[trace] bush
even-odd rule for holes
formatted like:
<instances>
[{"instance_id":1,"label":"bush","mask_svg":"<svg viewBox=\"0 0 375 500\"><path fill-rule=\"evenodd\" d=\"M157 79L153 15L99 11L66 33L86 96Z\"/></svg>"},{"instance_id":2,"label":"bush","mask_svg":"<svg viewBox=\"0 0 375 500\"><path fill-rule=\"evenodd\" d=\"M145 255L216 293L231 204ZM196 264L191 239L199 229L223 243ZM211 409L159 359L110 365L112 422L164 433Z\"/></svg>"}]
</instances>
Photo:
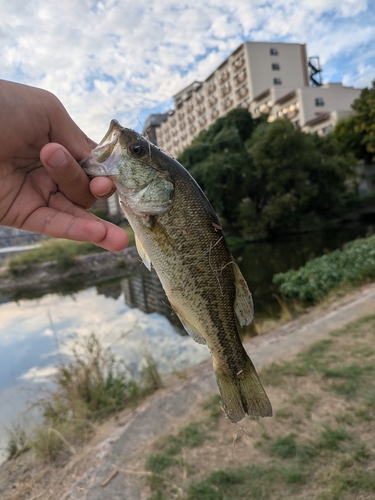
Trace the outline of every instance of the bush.
<instances>
[{"instance_id":1,"label":"bush","mask_svg":"<svg viewBox=\"0 0 375 500\"><path fill-rule=\"evenodd\" d=\"M375 279L375 235L368 238L356 240L345 245L342 250L336 250L331 253L312 260L298 270L291 270L285 273L280 273L274 276L273 282L277 285L281 293L288 298L296 298L304 302L316 303L327 295L331 291L345 285L358 285Z\"/></svg>"}]
</instances>

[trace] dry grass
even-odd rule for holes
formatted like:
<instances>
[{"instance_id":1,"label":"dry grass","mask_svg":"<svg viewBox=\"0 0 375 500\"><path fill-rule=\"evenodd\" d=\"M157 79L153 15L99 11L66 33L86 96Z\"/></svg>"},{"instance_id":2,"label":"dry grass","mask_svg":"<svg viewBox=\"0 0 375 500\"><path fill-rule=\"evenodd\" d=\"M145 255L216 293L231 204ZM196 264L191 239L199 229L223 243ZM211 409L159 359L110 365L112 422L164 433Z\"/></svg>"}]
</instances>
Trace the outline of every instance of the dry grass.
<instances>
[{"instance_id":1,"label":"dry grass","mask_svg":"<svg viewBox=\"0 0 375 500\"><path fill-rule=\"evenodd\" d=\"M275 414L273 419L252 420L248 418L235 427L218 410L218 401L214 399L194 411L194 420L164 437L155 441L148 453L134 467L149 474L142 479L149 489L147 499L152 500L182 499L193 500L217 500L230 498L236 500L296 498L310 500L375 499L375 429L373 425L373 415L375 408L375 315L356 322L315 344L291 360L269 366L261 375L274 408Z\"/></svg>"}]
</instances>

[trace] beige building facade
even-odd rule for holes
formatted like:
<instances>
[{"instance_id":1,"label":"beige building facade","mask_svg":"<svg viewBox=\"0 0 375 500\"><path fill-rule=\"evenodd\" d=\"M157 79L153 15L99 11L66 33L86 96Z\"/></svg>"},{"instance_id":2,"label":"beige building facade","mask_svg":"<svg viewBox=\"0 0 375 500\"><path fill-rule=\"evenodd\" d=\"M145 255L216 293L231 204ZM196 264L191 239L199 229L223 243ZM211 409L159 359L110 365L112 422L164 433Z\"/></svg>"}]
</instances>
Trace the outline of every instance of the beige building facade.
<instances>
[{"instance_id":1,"label":"beige building facade","mask_svg":"<svg viewBox=\"0 0 375 500\"><path fill-rule=\"evenodd\" d=\"M241 107L248 109L254 117L267 112L270 121L279 118L287 118L307 132L323 134L328 132L334 125L338 119L351 113L351 103L359 96L360 90L343 86L340 82L310 87L309 66L306 50L306 45L293 43L247 42L240 45L204 82L194 82L174 96L174 108L157 120L150 120L145 132L162 149L173 156L178 156L202 130L210 126L215 120L234 108ZM152 127L152 122L158 123Z\"/></svg>"}]
</instances>

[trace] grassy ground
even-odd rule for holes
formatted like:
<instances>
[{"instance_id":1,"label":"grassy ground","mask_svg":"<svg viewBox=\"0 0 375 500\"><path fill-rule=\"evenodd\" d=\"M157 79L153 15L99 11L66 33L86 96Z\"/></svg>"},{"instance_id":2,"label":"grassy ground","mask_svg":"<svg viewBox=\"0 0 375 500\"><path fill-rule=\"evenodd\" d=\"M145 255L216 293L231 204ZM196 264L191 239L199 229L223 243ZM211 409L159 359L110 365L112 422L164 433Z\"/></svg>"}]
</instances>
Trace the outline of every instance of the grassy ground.
<instances>
[{"instance_id":1,"label":"grassy ground","mask_svg":"<svg viewBox=\"0 0 375 500\"><path fill-rule=\"evenodd\" d=\"M102 251L104 250L91 243L80 242L61 239L48 239L42 241L40 247L21 253L9 259L7 263L9 271L14 275L32 271L35 265L45 262L52 261L56 261L60 271L65 271L74 265L76 256Z\"/></svg>"},{"instance_id":2,"label":"grassy ground","mask_svg":"<svg viewBox=\"0 0 375 500\"><path fill-rule=\"evenodd\" d=\"M9 271L14 275L18 275L27 272L32 272L35 266L44 262L56 261L59 270L63 272L74 266L76 262L75 257L104 251L105 250L91 243L74 241L62 239L54 239L49 239L43 240L38 248L28 250L8 259L7 264ZM130 226L125 226L124 229L129 235L129 247L134 246L135 242L134 232Z\"/></svg>"},{"instance_id":3,"label":"grassy ground","mask_svg":"<svg viewBox=\"0 0 375 500\"><path fill-rule=\"evenodd\" d=\"M258 420L247 419L234 426L225 417L219 406L219 398L215 396L206 401L195 413L194 419L171 433L156 440L135 467L144 471L144 486L149 489L148 500L180 499L195 500L310 499L316 500L355 499L375 499L375 428L373 424L375 405L375 314L351 324L310 347L291 360L273 364L260 374L274 407L274 418Z\"/></svg>"}]
</instances>

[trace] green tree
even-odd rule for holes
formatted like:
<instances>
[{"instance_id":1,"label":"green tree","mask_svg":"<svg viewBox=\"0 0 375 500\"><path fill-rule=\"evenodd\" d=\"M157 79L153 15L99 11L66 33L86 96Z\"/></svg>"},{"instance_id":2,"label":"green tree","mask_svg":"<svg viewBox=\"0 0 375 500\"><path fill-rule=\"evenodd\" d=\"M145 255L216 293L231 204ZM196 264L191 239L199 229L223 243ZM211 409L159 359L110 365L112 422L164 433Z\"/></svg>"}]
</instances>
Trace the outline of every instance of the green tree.
<instances>
[{"instance_id":1,"label":"green tree","mask_svg":"<svg viewBox=\"0 0 375 500\"><path fill-rule=\"evenodd\" d=\"M375 79L372 83L372 88L366 88L361 91L360 95L354 102L352 106L355 113L349 117L338 122L333 133L338 145L339 153L346 155L354 155L357 159L361 159L368 163L375 162Z\"/></svg>"},{"instance_id":2,"label":"green tree","mask_svg":"<svg viewBox=\"0 0 375 500\"><path fill-rule=\"evenodd\" d=\"M253 120L249 112L241 107L232 110L225 116L218 119L211 127L201 132L191 145L182 152L178 159L191 173L205 192L219 216L223 224L232 228L236 225L238 218L238 207L244 194L244 184L243 179L251 159L244 145L244 141L249 138L256 126L257 121Z\"/></svg>"},{"instance_id":3,"label":"green tree","mask_svg":"<svg viewBox=\"0 0 375 500\"><path fill-rule=\"evenodd\" d=\"M355 132L362 134L362 143L365 145L367 153L371 156L371 160L375 163L375 80L374 80L370 89L366 88L361 91L359 98L354 101L353 108L356 112L354 120L355 124L354 128Z\"/></svg>"},{"instance_id":4,"label":"green tree","mask_svg":"<svg viewBox=\"0 0 375 500\"><path fill-rule=\"evenodd\" d=\"M309 229L326 220L339 216L345 208L347 201L347 189L344 183L351 173L350 162L344 158L337 155L333 142L328 139L305 134L285 120L277 120L270 124L264 124L258 127L247 144L252 160L246 176L246 194L239 208L239 225L243 235L246 239L265 237L289 231L297 231Z\"/></svg>"}]
</instances>

